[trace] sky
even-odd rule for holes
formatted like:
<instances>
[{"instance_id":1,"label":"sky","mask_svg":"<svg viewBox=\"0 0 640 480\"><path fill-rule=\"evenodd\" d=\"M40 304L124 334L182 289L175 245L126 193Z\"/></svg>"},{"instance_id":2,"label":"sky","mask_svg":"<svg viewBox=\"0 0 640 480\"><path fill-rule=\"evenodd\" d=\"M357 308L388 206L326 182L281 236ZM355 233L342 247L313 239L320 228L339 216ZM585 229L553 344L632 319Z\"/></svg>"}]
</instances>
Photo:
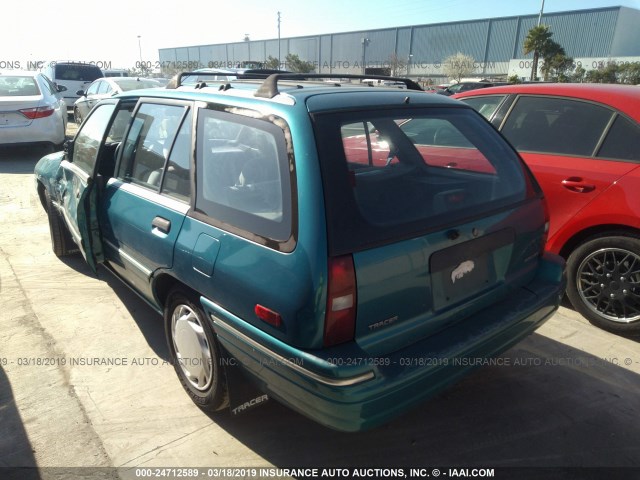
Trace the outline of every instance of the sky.
<instances>
[{"instance_id":1,"label":"sky","mask_svg":"<svg viewBox=\"0 0 640 480\"><path fill-rule=\"evenodd\" d=\"M76 60L108 65L112 68L133 68L139 60L152 63L158 61L158 49L162 48L234 42L241 41L248 35L251 41L278 38L277 12L281 12L280 34L281 38L361 30L539 13L542 0L332 0L312 1L290 0L180 1L176 3L159 0L110 0L106 2L67 0L21 0L2 4L3 18L0 34L0 69L21 68L50 60ZM615 6L624 6L640 9L640 0L544 0L544 12L564 11Z\"/></svg>"}]
</instances>

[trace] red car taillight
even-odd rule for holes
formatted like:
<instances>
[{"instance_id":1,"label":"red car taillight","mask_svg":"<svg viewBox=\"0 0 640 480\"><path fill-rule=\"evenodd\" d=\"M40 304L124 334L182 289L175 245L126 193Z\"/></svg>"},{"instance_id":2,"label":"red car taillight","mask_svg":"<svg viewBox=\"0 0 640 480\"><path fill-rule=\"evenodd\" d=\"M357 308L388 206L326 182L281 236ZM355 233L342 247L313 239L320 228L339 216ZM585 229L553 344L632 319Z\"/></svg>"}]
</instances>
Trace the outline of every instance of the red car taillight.
<instances>
[{"instance_id":1,"label":"red car taillight","mask_svg":"<svg viewBox=\"0 0 640 480\"><path fill-rule=\"evenodd\" d=\"M54 113L54 107L46 105L48 106L43 106L19 110L21 114L30 119L44 118L50 116Z\"/></svg>"},{"instance_id":2,"label":"red car taillight","mask_svg":"<svg viewBox=\"0 0 640 480\"><path fill-rule=\"evenodd\" d=\"M328 269L328 284L327 305L325 318L324 343L326 347L349 341L354 339L357 301L356 282L354 263L351 255L329 258Z\"/></svg>"}]
</instances>

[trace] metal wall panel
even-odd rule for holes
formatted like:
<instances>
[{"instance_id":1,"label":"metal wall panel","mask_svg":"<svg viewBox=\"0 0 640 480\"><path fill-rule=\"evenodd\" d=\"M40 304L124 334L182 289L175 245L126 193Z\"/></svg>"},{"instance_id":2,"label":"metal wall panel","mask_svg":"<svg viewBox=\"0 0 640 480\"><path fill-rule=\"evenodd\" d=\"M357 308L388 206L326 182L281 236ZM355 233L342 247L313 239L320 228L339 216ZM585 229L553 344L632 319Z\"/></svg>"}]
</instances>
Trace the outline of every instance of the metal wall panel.
<instances>
[{"instance_id":1,"label":"metal wall panel","mask_svg":"<svg viewBox=\"0 0 640 480\"><path fill-rule=\"evenodd\" d=\"M640 42L640 10L623 7L619 11L617 25L611 47L611 56L640 56L639 48Z\"/></svg>"},{"instance_id":2,"label":"metal wall panel","mask_svg":"<svg viewBox=\"0 0 640 480\"><path fill-rule=\"evenodd\" d=\"M278 49L278 39L274 39L272 40L265 40L265 61L270 57L278 59L279 53L282 58L281 60L283 63L285 58L288 53L287 46L288 48L288 40L280 40L280 52Z\"/></svg>"},{"instance_id":3,"label":"metal wall panel","mask_svg":"<svg viewBox=\"0 0 640 480\"><path fill-rule=\"evenodd\" d=\"M288 53L297 55L302 60L311 62L315 64L318 62L319 48L320 41L318 37L314 36L315 37L299 37L290 39L289 44L289 51Z\"/></svg>"},{"instance_id":4,"label":"metal wall panel","mask_svg":"<svg viewBox=\"0 0 640 480\"><path fill-rule=\"evenodd\" d=\"M411 51L411 47L412 31L413 27L403 27L397 29L397 54L399 58L408 58L409 55L413 53Z\"/></svg>"},{"instance_id":5,"label":"metal wall panel","mask_svg":"<svg viewBox=\"0 0 640 480\"><path fill-rule=\"evenodd\" d=\"M446 58L459 52L471 56L475 59L483 59L489 24L488 20L423 26L414 28L413 35L413 48L412 52L414 61L425 63L435 63L440 62Z\"/></svg>"},{"instance_id":6,"label":"metal wall panel","mask_svg":"<svg viewBox=\"0 0 640 480\"><path fill-rule=\"evenodd\" d=\"M363 73L363 57L368 67L386 66L393 54L402 62L410 60L411 66L409 73L413 75L442 75L440 64L446 57L461 52L479 61L481 73L506 74L498 71L512 59L524 59L523 44L529 29L537 24L538 15L523 16L361 31L281 39L280 48L282 62L288 53L296 53L301 59L317 64L317 71L329 73ZM640 56L640 11L623 7L604 8L547 14L543 15L543 23L551 25L554 39L564 47L569 56L580 57ZM221 60L232 65L247 60L265 61L268 56L278 57L278 39L268 40L159 50L161 60L180 62L198 60L205 63ZM363 39L369 40L363 46Z\"/></svg>"},{"instance_id":7,"label":"metal wall panel","mask_svg":"<svg viewBox=\"0 0 640 480\"><path fill-rule=\"evenodd\" d=\"M511 58L518 27L518 19L515 17L512 18L492 20L490 25L488 47L484 61L489 62L501 62Z\"/></svg>"},{"instance_id":8,"label":"metal wall panel","mask_svg":"<svg viewBox=\"0 0 640 480\"><path fill-rule=\"evenodd\" d=\"M318 70L318 73L331 73L332 49L332 35L324 35L320 37L320 62Z\"/></svg>"},{"instance_id":9,"label":"metal wall panel","mask_svg":"<svg viewBox=\"0 0 640 480\"><path fill-rule=\"evenodd\" d=\"M384 30L376 30L367 32L366 37L369 41L366 48L366 62L374 64L373 67L377 67L379 64L388 63L391 56L395 54L396 50L396 29L388 29Z\"/></svg>"},{"instance_id":10,"label":"metal wall panel","mask_svg":"<svg viewBox=\"0 0 640 480\"><path fill-rule=\"evenodd\" d=\"M574 57L588 57L607 56L611 55L611 47L616 27L619 8L590 10L579 12L563 12L542 15L542 24L549 25L553 34L552 39L562 45L567 55ZM537 24L537 16L520 17L520 27L516 49L513 58L532 58L532 53L525 56L523 52L524 42L529 30Z\"/></svg>"}]
</instances>

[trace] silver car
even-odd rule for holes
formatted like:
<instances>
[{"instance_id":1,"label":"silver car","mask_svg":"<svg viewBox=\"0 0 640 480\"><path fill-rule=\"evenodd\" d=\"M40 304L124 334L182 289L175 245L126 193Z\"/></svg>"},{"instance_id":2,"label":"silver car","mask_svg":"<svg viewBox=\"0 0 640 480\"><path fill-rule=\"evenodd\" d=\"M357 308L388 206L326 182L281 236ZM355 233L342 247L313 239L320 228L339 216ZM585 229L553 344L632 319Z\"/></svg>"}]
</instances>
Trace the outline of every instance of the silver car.
<instances>
[{"instance_id":1,"label":"silver car","mask_svg":"<svg viewBox=\"0 0 640 480\"><path fill-rule=\"evenodd\" d=\"M10 145L42 143L52 145L55 150L61 150L64 142L67 122L67 109L61 94L66 88L62 86L57 86L41 73L35 72L9 71L0 71L0 145Z\"/></svg>"},{"instance_id":2,"label":"silver car","mask_svg":"<svg viewBox=\"0 0 640 480\"><path fill-rule=\"evenodd\" d=\"M75 122L79 125L86 117L96 103L101 100L126 91L151 88L160 88L164 85L153 79L133 77L109 77L95 80L86 90L78 90L76 93L81 96L75 101L73 110Z\"/></svg>"}]
</instances>

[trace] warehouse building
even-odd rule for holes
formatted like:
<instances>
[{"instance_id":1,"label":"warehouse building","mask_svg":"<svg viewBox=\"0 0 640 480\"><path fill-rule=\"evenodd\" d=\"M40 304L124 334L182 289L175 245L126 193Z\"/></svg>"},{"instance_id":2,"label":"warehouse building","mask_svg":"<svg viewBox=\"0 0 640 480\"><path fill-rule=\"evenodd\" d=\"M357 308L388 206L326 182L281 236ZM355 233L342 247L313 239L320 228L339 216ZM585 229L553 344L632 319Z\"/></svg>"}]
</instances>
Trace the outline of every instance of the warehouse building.
<instances>
[{"instance_id":1,"label":"warehouse building","mask_svg":"<svg viewBox=\"0 0 640 480\"><path fill-rule=\"evenodd\" d=\"M338 74L389 73L439 82L446 78L442 65L444 59L459 52L475 58L474 76L495 78L516 75L526 77L530 71L531 54L523 55L523 44L528 31L537 24L538 14L358 31L276 39L159 49L159 59L164 71L172 71L207 67L222 68L261 64L271 57L285 59L288 54L296 54L302 60L313 63L316 73ZM543 14L542 23L550 26L554 40L564 47L566 53L587 70L612 62L640 61L640 10L623 7L609 7L594 9L548 13Z\"/></svg>"}]
</instances>

